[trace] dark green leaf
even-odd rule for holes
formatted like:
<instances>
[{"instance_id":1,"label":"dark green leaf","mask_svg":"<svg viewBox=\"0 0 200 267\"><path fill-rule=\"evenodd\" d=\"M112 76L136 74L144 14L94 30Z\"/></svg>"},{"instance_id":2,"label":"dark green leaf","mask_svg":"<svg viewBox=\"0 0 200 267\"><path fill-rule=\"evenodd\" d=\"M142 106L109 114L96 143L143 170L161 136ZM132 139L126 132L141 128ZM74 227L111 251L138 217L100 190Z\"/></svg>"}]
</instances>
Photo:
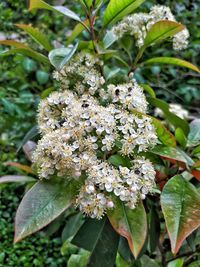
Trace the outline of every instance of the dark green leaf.
<instances>
[{"instance_id":1,"label":"dark green leaf","mask_svg":"<svg viewBox=\"0 0 200 267\"><path fill-rule=\"evenodd\" d=\"M99 234L102 230L104 226L105 220L105 219L100 220L92 219L87 219L86 221L81 227L75 236L72 240L71 243L77 246L85 249L89 251L91 251L93 250L96 243L97 243Z\"/></svg>"},{"instance_id":2,"label":"dark green leaf","mask_svg":"<svg viewBox=\"0 0 200 267\"><path fill-rule=\"evenodd\" d=\"M114 166L117 167L121 166L126 167L130 167L131 165L130 160L127 156L127 158L120 156L122 155L117 154L115 155L113 155L108 158L108 162Z\"/></svg>"},{"instance_id":3,"label":"dark green leaf","mask_svg":"<svg viewBox=\"0 0 200 267\"><path fill-rule=\"evenodd\" d=\"M81 213L77 213L79 214L76 214L72 216L70 216L66 223L62 233L62 240L63 242L67 240L69 238L75 235L83 223L84 222L83 217Z\"/></svg>"},{"instance_id":4,"label":"dark green leaf","mask_svg":"<svg viewBox=\"0 0 200 267\"><path fill-rule=\"evenodd\" d=\"M114 267L115 265L115 261L117 253L118 246L119 240L119 236L114 230L108 220L107 218L105 221L104 219L104 225L102 230L99 234L98 239L93 249L89 260L88 267L103 267L101 266L108 267Z\"/></svg>"},{"instance_id":5,"label":"dark green leaf","mask_svg":"<svg viewBox=\"0 0 200 267\"><path fill-rule=\"evenodd\" d=\"M26 194L22 200L19 206L16 214L15 225L15 243L27 236L39 230L47 225L57 217L65 210L70 206L75 194L77 183L71 181L68 184L59 179L58 181L54 178L46 181L41 181L35 184Z\"/></svg>"}]
</instances>

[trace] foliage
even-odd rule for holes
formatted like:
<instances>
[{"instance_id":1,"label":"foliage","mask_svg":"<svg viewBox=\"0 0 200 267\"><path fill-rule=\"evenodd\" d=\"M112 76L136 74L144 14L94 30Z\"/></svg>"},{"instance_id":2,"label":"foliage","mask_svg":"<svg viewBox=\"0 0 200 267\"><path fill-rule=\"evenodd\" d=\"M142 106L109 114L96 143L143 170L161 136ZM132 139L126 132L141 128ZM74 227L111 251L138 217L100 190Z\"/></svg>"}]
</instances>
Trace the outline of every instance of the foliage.
<instances>
[{"instance_id":1,"label":"foliage","mask_svg":"<svg viewBox=\"0 0 200 267\"><path fill-rule=\"evenodd\" d=\"M62 234L64 243L62 247L63 254L68 254L68 266L89 266L114 266L116 261L116 266L168 266L191 266L200 260L198 250L199 233L198 228L200 224L198 207L200 203L199 185L200 175L199 163L200 157L199 120L195 120L189 125L187 121L172 113L168 104L156 97L161 95L160 90L154 90L156 86L162 79L164 85L171 76L175 78L178 72L182 73L179 78L184 78L185 72L170 66L167 69L170 73L162 72L164 64L176 65L190 71L197 71L189 75L194 76L193 82L194 86L199 83L196 78L200 72L197 65L181 59L173 52L168 51L168 44L162 48L154 49L160 42L166 40L183 30L184 26L174 21L162 20L155 23L150 29L144 39L144 43L139 50L135 48L131 38L126 36L118 40L112 31L106 31L106 26L115 22L134 11L143 1L120 1L116 6L112 0L107 6L107 1L79 1L77 10L72 11L65 7L55 6L39 0L30 2L30 9L41 8L61 13L77 22L65 47L52 49L51 42L52 35L49 40L34 27L22 24L18 26L31 36L40 46L35 44L30 46L10 41L1 41L2 45L15 46L0 55L6 57L11 53L20 53L33 59L16 55L14 61L20 61L19 72L20 82L23 86L17 93L31 90L27 101L22 101L20 108L7 100L9 92L3 90L2 104L4 105L5 119L1 122L4 127L8 123L7 116L14 115L15 129L15 135L20 120L27 117L34 118L34 112L30 112L35 104L35 94L32 90L35 85L37 94L44 98L54 89L48 72L54 68L50 64L60 70L68 64L76 51L87 51L104 61L104 67L101 71L106 79L106 83L112 83L116 84L121 80L127 82L133 72L137 80L151 97L146 98L152 107L159 107L163 111L167 124L171 127L169 131L162 122L151 116L134 109L132 113L136 116L144 116L152 120L160 143L154 148L140 154L151 160L155 166L157 188L142 202L132 209L124 205L122 201L113 197L113 201L115 208L110 210L104 218L98 221L92 219L84 220L76 212L68 217ZM74 197L86 178L83 174L78 182L71 180L67 181L53 177L46 181L38 181L32 188L32 183L37 177L35 168L14 163L7 163L20 170L21 177L2 176L2 183L20 180L28 182L31 188L24 197L17 211L15 226L15 238L16 242L42 228L51 222L65 211L70 211L69 207L74 201ZM108 162L117 168L122 165L128 167L131 163L129 158L119 155L120 144L116 144L115 149L108 158ZM177 87L178 93L182 84L173 79L169 86L170 90ZM10 133L3 132L2 141L3 146L8 143L8 138L12 138ZM2 161L10 160L10 155L4 152ZM34 74L38 82L29 85L27 81L32 80ZM187 58L190 53L190 49L182 53L183 58ZM19 130L20 139L17 136L17 144L22 137L21 124ZM12 72L8 71L3 78L13 76ZM10 93L16 92L11 83ZM32 123L25 125L25 130L31 127ZM21 75L22 68L26 69L26 74ZM195 94L193 99L198 100L199 95ZM145 11L148 7L148 2L143 7ZM23 157L21 163L28 162ZM82 5L82 10L79 15L79 9ZM181 4L177 3L177 7L181 8ZM28 172L29 179L25 178Z\"/></svg>"}]
</instances>

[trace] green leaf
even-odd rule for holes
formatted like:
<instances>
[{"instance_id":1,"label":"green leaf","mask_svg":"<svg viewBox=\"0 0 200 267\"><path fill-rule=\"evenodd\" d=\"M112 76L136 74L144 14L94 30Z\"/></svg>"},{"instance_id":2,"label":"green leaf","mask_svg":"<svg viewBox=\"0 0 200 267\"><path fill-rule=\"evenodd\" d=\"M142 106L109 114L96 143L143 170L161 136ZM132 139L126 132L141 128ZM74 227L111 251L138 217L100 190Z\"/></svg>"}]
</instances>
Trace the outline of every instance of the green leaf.
<instances>
[{"instance_id":1,"label":"green leaf","mask_svg":"<svg viewBox=\"0 0 200 267\"><path fill-rule=\"evenodd\" d=\"M67 8L63 6L52 6L41 0L30 0L29 10L38 9L44 9L52 11L56 11L68 17L77 21L81 22L81 20L79 16L75 13Z\"/></svg>"},{"instance_id":2,"label":"green leaf","mask_svg":"<svg viewBox=\"0 0 200 267\"><path fill-rule=\"evenodd\" d=\"M166 118L169 122L177 128L177 127L182 129L183 130L185 135L187 136L189 132L189 126L186 120L183 119L177 116L173 113L169 111L169 105L164 101L156 98L148 97L147 98L148 102L152 105L159 108L163 111Z\"/></svg>"},{"instance_id":3,"label":"green leaf","mask_svg":"<svg viewBox=\"0 0 200 267\"><path fill-rule=\"evenodd\" d=\"M153 44L154 44L160 41L169 37L171 37L181 31L185 28L182 24L173 21L165 20L160 20L153 25L147 33L147 34L144 41L144 47L146 48Z\"/></svg>"},{"instance_id":4,"label":"green leaf","mask_svg":"<svg viewBox=\"0 0 200 267\"><path fill-rule=\"evenodd\" d=\"M178 148L168 147L159 145L155 147L150 151L153 153L157 155L162 156L167 158L176 160L182 162L183 162L188 165L191 166L195 163L194 162L185 152Z\"/></svg>"},{"instance_id":5,"label":"green leaf","mask_svg":"<svg viewBox=\"0 0 200 267\"><path fill-rule=\"evenodd\" d=\"M190 123L190 131L188 137L188 141L187 146L190 147L196 146L200 144L200 119L196 119Z\"/></svg>"},{"instance_id":6,"label":"green leaf","mask_svg":"<svg viewBox=\"0 0 200 267\"><path fill-rule=\"evenodd\" d=\"M153 24L153 25L149 30L144 40L144 45L141 47L137 56L134 63L136 65L137 62L139 61L143 54L146 48L158 42L167 38L171 37L181 31L185 28L182 24L173 21L165 20L161 20Z\"/></svg>"},{"instance_id":7,"label":"green leaf","mask_svg":"<svg viewBox=\"0 0 200 267\"><path fill-rule=\"evenodd\" d=\"M49 59L52 65L58 69L62 69L65 64L69 61L76 51L77 47L78 47L78 43L74 46L70 45L66 48L60 48L52 50L49 54Z\"/></svg>"},{"instance_id":8,"label":"green leaf","mask_svg":"<svg viewBox=\"0 0 200 267\"><path fill-rule=\"evenodd\" d=\"M74 41L83 31L84 29L85 31L85 27L80 23L78 23L74 28L71 34L67 40L67 43L66 44L68 45ZM86 26L89 26L89 20L85 20L84 23Z\"/></svg>"},{"instance_id":9,"label":"green leaf","mask_svg":"<svg viewBox=\"0 0 200 267\"><path fill-rule=\"evenodd\" d=\"M17 242L27 236L41 229L47 225L61 214L65 210L70 206L75 194L77 184L74 180L74 184L71 180L68 184L63 182L61 179L57 180L55 178L45 181L41 181L35 184L26 194L22 200L19 206L16 214L15 225L15 236L14 241Z\"/></svg>"},{"instance_id":10,"label":"green leaf","mask_svg":"<svg viewBox=\"0 0 200 267\"><path fill-rule=\"evenodd\" d=\"M113 229L111 225L107 219L104 220L104 225L101 232L99 234L97 242L96 242L91 254L88 265L86 266L91 267L103 267L101 266L108 267L114 267L115 265L115 261L117 253L118 246L119 240L119 236Z\"/></svg>"},{"instance_id":11,"label":"green leaf","mask_svg":"<svg viewBox=\"0 0 200 267\"><path fill-rule=\"evenodd\" d=\"M39 69L36 73L36 78L39 84L42 85L47 83L49 79L49 74L47 72L40 70Z\"/></svg>"},{"instance_id":12,"label":"green leaf","mask_svg":"<svg viewBox=\"0 0 200 267\"><path fill-rule=\"evenodd\" d=\"M20 42L13 40L1 40L0 43L0 45L13 46L17 48L23 48L27 49L28 47L24 44Z\"/></svg>"},{"instance_id":13,"label":"green leaf","mask_svg":"<svg viewBox=\"0 0 200 267\"><path fill-rule=\"evenodd\" d=\"M86 267L87 265L88 260L89 256L87 251L85 255L81 254L83 255L72 254L69 259L67 263L67 267Z\"/></svg>"},{"instance_id":14,"label":"green leaf","mask_svg":"<svg viewBox=\"0 0 200 267\"><path fill-rule=\"evenodd\" d=\"M175 135L176 139L180 145L184 148L185 148L187 143L187 139L182 129L181 128L177 128L175 131Z\"/></svg>"},{"instance_id":15,"label":"green leaf","mask_svg":"<svg viewBox=\"0 0 200 267\"><path fill-rule=\"evenodd\" d=\"M112 32L114 31L107 31L106 34L103 39L103 44L105 49L109 48L114 42L118 40L118 37Z\"/></svg>"},{"instance_id":16,"label":"green leaf","mask_svg":"<svg viewBox=\"0 0 200 267\"><path fill-rule=\"evenodd\" d=\"M152 86L151 88L148 84L140 84L140 85L144 90L145 91L151 96L151 97L156 98L156 95L153 89L152 90Z\"/></svg>"},{"instance_id":17,"label":"green leaf","mask_svg":"<svg viewBox=\"0 0 200 267\"><path fill-rule=\"evenodd\" d=\"M149 215L149 242L150 252L153 253L156 249L159 243L160 233L160 222L158 213L155 207L155 206L152 205Z\"/></svg>"},{"instance_id":18,"label":"green leaf","mask_svg":"<svg viewBox=\"0 0 200 267\"><path fill-rule=\"evenodd\" d=\"M83 217L81 213L77 213L79 214L76 214L72 216L70 216L70 217L67 221L63 230L62 235L62 239L63 243L65 241L69 238L75 235L76 234L83 223L84 222Z\"/></svg>"},{"instance_id":19,"label":"green leaf","mask_svg":"<svg viewBox=\"0 0 200 267\"><path fill-rule=\"evenodd\" d=\"M87 219L71 242L75 245L79 247L83 248L89 251L91 251L91 255L88 267L89 266L96 267L96 266L100 267L102 266L109 267L114 266L115 259L117 251L118 245L119 237L113 229L107 219L108 218L104 218L100 220L91 219ZM109 245L112 244L112 246Z\"/></svg>"},{"instance_id":20,"label":"green leaf","mask_svg":"<svg viewBox=\"0 0 200 267\"><path fill-rule=\"evenodd\" d=\"M53 48L53 46L49 43L48 38L48 37L43 34L39 29L35 28L31 27L33 26L22 24L16 24L16 26L20 28L21 29L22 29L27 33L39 44L44 47L47 51L51 51Z\"/></svg>"},{"instance_id":21,"label":"green leaf","mask_svg":"<svg viewBox=\"0 0 200 267\"><path fill-rule=\"evenodd\" d=\"M147 117L151 118L153 124L155 128L158 139L165 145L171 147L176 147L176 140L172 133L165 127L161 121L155 118L150 116L137 111L132 111L132 113L143 116L147 116Z\"/></svg>"},{"instance_id":22,"label":"green leaf","mask_svg":"<svg viewBox=\"0 0 200 267\"><path fill-rule=\"evenodd\" d=\"M121 19L125 16L131 13L142 4L146 0L116 0L110 0L110 1L104 13L103 18L103 22L104 26L105 26L111 23L113 24L117 22L117 21Z\"/></svg>"},{"instance_id":23,"label":"green leaf","mask_svg":"<svg viewBox=\"0 0 200 267\"><path fill-rule=\"evenodd\" d=\"M91 8L89 7L93 6L93 2L95 1L91 0L80 0L80 2L82 2L87 8ZM96 0L95 3L95 7L99 4L100 4L101 1L102 3L102 0Z\"/></svg>"},{"instance_id":24,"label":"green leaf","mask_svg":"<svg viewBox=\"0 0 200 267\"><path fill-rule=\"evenodd\" d=\"M114 166L117 167L121 166L126 167L130 167L131 165L130 160L127 156L127 158L120 156L122 155L116 154L114 155L113 155L108 158L108 162Z\"/></svg>"},{"instance_id":25,"label":"green leaf","mask_svg":"<svg viewBox=\"0 0 200 267\"><path fill-rule=\"evenodd\" d=\"M89 251L91 251L93 250L94 246L97 242L99 234L102 230L104 226L105 220L105 219L100 220L92 219L88 218L84 224L81 227L75 236L72 240L71 243L77 246L85 249Z\"/></svg>"},{"instance_id":26,"label":"green leaf","mask_svg":"<svg viewBox=\"0 0 200 267\"><path fill-rule=\"evenodd\" d=\"M182 267L184 263L184 258L178 258L180 259L176 259L172 261L171 261L168 263L167 267Z\"/></svg>"},{"instance_id":27,"label":"green leaf","mask_svg":"<svg viewBox=\"0 0 200 267\"><path fill-rule=\"evenodd\" d=\"M130 249L135 257L136 258L137 258L145 242L147 233L147 222L146 213L142 203L138 203L138 204L135 209L131 209L124 205L124 203L117 199L114 201L115 207L114 209L109 211L108 213L108 217L113 227L119 234L127 239Z\"/></svg>"},{"instance_id":28,"label":"green leaf","mask_svg":"<svg viewBox=\"0 0 200 267\"><path fill-rule=\"evenodd\" d=\"M42 54L35 51L31 49L31 48L20 42L12 40L2 40L1 42L0 40L0 45L12 46L16 48L14 49L8 50L1 52L0 51L0 56L6 56L17 53L20 53L29 57L31 57L37 60L38 61L43 62L41 63L49 64L49 61L47 57Z\"/></svg>"},{"instance_id":29,"label":"green leaf","mask_svg":"<svg viewBox=\"0 0 200 267\"><path fill-rule=\"evenodd\" d=\"M168 181L163 190L161 196L161 205L165 220L169 236L171 243L171 248L173 253L176 254L185 238L188 236L196 229L200 226L200 208L199 210L200 202L200 195L196 188L189 182L184 179L181 175L176 175Z\"/></svg>"},{"instance_id":30,"label":"green leaf","mask_svg":"<svg viewBox=\"0 0 200 267\"><path fill-rule=\"evenodd\" d=\"M140 260L142 264L142 267L159 267L160 266L156 261L152 259L148 256L147 255L143 255Z\"/></svg>"},{"instance_id":31,"label":"green leaf","mask_svg":"<svg viewBox=\"0 0 200 267\"><path fill-rule=\"evenodd\" d=\"M15 182L20 183L26 183L38 181L35 178L27 176L15 175L8 175L0 177L0 184L7 183L14 183L12 182L17 183Z\"/></svg>"},{"instance_id":32,"label":"green leaf","mask_svg":"<svg viewBox=\"0 0 200 267\"><path fill-rule=\"evenodd\" d=\"M165 64L174 65L190 69L199 73L200 73L200 71L198 67L192 64L191 63L181 59L172 57L158 57L149 59L148 60L143 62L144 65L159 64Z\"/></svg>"},{"instance_id":33,"label":"green leaf","mask_svg":"<svg viewBox=\"0 0 200 267\"><path fill-rule=\"evenodd\" d=\"M37 52L27 47L28 48L19 48L11 49L6 51L0 52L0 56L8 56L14 54L18 54L16 53L22 54L28 57L30 57L36 60L45 64L48 64L49 66L49 62L48 58L40 53Z\"/></svg>"}]
</instances>

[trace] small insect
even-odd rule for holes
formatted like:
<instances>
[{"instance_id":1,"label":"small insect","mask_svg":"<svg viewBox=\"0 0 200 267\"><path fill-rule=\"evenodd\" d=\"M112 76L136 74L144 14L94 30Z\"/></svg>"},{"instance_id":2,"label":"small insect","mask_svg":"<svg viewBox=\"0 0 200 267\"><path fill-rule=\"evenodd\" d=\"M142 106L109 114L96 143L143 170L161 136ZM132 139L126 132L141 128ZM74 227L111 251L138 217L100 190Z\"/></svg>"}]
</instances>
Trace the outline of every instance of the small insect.
<instances>
[{"instance_id":1,"label":"small insect","mask_svg":"<svg viewBox=\"0 0 200 267\"><path fill-rule=\"evenodd\" d=\"M128 89L128 92L131 92L132 90L132 88L130 86Z\"/></svg>"},{"instance_id":2,"label":"small insect","mask_svg":"<svg viewBox=\"0 0 200 267\"><path fill-rule=\"evenodd\" d=\"M120 92L120 90L118 89L115 90L115 95L118 96Z\"/></svg>"},{"instance_id":3,"label":"small insect","mask_svg":"<svg viewBox=\"0 0 200 267\"><path fill-rule=\"evenodd\" d=\"M135 171L135 174L139 175L140 174L140 170L139 169L135 169L134 173Z\"/></svg>"},{"instance_id":4,"label":"small insect","mask_svg":"<svg viewBox=\"0 0 200 267\"><path fill-rule=\"evenodd\" d=\"M63 118L59 120L58 123L61 127L64 123L65 121L66 123L66 119L64 118Z\"/></svg>"},{"instance_id":5,"label":"small insect","mask_svg":"<svg viewBox=\"0 0 200 267\"><path fill-rule=\"evenodd\" d=\"M84 103L83 102L82 107L85 108L89 107L89 104L88 103Z\"/></svg>"}]
</instances>

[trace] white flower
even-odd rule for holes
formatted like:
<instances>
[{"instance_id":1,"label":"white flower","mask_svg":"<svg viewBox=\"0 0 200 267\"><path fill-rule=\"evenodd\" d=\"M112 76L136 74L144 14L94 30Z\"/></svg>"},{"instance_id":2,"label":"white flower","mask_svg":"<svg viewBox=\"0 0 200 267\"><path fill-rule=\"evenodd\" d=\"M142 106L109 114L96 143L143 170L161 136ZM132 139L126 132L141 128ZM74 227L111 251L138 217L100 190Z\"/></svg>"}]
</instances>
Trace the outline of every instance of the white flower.
<instances>
[{"instance_id":1,"label":"white flower","mask_svg":"<svg viewBox=\"0 0 200 267\"><path fill-rule=\"evenodd\" d=\"M141 48L144 44L144 40L148 32L152 26L152 25L161 20L165 20L176 21L176 20L169 7L164 6L160 5L156 5L151 8L151 9L149 13L137 13L126 17L120 22L115 26L112 29L113 33L117 36L115 37L121 38L125 33L129 33L129 34L134 36L136 40L136 45ZM185 29L173 36L173 48L176 50L181 50L186 48L188 44L189 32L187 29Z\"/></svg>"}]
</instances>

